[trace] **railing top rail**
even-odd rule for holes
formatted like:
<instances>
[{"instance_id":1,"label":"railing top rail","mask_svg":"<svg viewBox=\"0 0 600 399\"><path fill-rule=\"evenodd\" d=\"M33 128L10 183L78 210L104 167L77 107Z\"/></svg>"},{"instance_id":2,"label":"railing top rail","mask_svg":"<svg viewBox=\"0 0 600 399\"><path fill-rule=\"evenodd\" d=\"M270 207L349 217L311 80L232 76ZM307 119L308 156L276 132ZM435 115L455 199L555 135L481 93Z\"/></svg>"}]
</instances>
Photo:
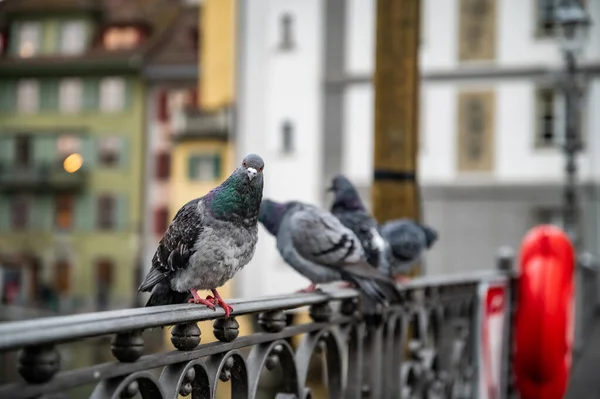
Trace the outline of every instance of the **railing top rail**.
<instances>
[{"instance_id":1,"label":"railing top rail","mask_svg":"<svg viewBox=\"0 0 600 399\"><path fill-rule=\"evenodd\" d=\"M182 323L209 320L224 316L223 308L212 310L202 306L187 304L137 308L54 317L44 317L22 321L0 323L0 351L7 351L29 346L66 342L132 330L137 330ZM338 301L358 297L358 291L351 289L328 289L322 293L309 293L260 297L249 299L233 299L227 302L234 307L233 316L276 310L287 310L332 301ZM447 275L416 278L399 288L403 291L447 286L458 284L470 284L502 278L506 278L504 274L494 271L463 274Z\"/></svg>"}]
</instances>

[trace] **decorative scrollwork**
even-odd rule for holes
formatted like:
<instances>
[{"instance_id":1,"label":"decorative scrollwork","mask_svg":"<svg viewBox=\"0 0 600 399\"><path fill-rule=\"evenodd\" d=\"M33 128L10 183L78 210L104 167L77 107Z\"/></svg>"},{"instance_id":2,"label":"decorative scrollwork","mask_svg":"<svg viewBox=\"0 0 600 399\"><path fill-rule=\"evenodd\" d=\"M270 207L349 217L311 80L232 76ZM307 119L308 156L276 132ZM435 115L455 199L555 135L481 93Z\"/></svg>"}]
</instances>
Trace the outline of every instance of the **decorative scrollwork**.
<instances>
[{"instance_id":1,"label":"decorative scrollwork","mask_svg":"<svg viewBox=\"0 0 600 399\"><path fill-rule=\"evenodd\" d=\"M223 381L231 381L231 399L243 399L248 398L248 375L246 363L243 357L239 351L234 350L232 351L218 354L210 356L206 362L211 389L211 397L215 396L218 382L217 378Z\"/></svg>"},{"instance_id":2,"label":"decorative scrollwork","mask_svg":"<svg viewBox=\"0 0 600 399\"><path fill-rule=\"evenodd\" d=\"M187 396L193 393L193 397L208 398L211 391L207 368L203 360L194 360L187 363L179 363L166 366L160 376L159 381L165 393L165 398L177 399L178 395Z\"/></svg>"},{"instance_id":3,"label":"decorative scrollwork","mask_svg":"<svg viewBox=\"0 0 600 399\"><path fill-rule=\"evenodd\" d=\"M90 399L111 399L132 398L139 393L143 399L161 399L165 398L160 385L154 376L148 370L131 374L127 376L114 378L105 380L99 383L91 394Z\"/></svg>"},{"instance_id":4,"label":"decorative scrollwork","mask_svg":"<svg viewBox=\"0 0 600 399\"><path fill-rule=\"evenodd\" d=\"M278 395L296 395L294 397L301 397L300 392L300 387L298 383L298 376L293 349L286 341L278 340L279 341L265 343L257 345L252 349L248 357L247 362L249 370L250 397L254 398L257 392L261 373L263 367L274 367L273 359L277 359L276 363L281 366L283 376L282 385L283 392Z\"/></svg>"}]
</instances>

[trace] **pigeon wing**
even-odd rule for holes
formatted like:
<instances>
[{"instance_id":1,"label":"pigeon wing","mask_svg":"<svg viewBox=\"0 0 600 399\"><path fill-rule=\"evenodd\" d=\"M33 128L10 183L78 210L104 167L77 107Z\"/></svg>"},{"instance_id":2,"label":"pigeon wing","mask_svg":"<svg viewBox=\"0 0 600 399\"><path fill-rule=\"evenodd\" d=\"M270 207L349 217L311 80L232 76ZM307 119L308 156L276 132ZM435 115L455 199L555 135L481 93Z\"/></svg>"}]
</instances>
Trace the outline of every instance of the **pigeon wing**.
<instances>
[{"instance_id":1,"label":"pigeon wing","mask_svg":"<svg viewBox=\"0 0 600 399\"><path fill-rule=\"evenodd\" d=\"M299 254L306 259L317 264L332 266L339 266L360 261L364 255L361 245L355 234L330 213L314 207L306 207L293 213L289 220L293 244Z\"/></svg>"},{"instance_id":2,"label":"pigeon wing","mask_svg":"<svg viewBox=\"0 0 600 399\"><path fill-rule=\"evenodd\" d=\"M152 260L152 266L150 271L137 291L149 291L159 282L170 276L176 271L186 267L196 241L203 229L201 216L198 212L198 205L202 198L192 200L185 204L176 214L163 237L160 241Z\"/></svg>"}]
</instances>

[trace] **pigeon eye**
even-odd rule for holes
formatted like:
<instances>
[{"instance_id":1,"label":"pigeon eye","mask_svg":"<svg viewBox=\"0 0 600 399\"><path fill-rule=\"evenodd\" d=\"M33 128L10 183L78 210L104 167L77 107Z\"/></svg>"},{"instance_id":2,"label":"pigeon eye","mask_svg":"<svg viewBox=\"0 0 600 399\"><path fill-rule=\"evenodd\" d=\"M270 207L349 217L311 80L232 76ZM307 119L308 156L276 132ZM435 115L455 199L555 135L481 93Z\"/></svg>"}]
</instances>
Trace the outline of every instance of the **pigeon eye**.
<instances>
[{"instance_id":1,"label":"pigeon eye","mask_svg":"<svg viewBox=\"0 0 600 399\"><path fill-rule=\"evenodd\" d=\"M260 167L258 170L258 172L262 172L264 167Z\"/></svg>"},{"instance_id":2,"label":"pigeon eye","mask_svg":"<svg viewBox=\"0 0 600 399\"><path fill-rule=\"evenodd\" d=\"M243 161L243 167L246 167L247 166L246 161Z\"/></svg>"}]
</instances>

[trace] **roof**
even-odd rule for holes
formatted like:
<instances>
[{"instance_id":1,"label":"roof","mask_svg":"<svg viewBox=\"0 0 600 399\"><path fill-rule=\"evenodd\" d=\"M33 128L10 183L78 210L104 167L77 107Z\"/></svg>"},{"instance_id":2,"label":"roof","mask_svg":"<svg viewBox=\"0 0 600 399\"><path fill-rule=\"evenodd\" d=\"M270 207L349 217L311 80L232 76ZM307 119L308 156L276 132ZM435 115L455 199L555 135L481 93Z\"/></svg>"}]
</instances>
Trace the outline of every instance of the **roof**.
<instances>
[{"instance_id":1,"label":"roof","mask_svg":"<svg viewBox=\"0 0 600 399\"><path fill-rule=\"evenodd\" d=\"M28 59L4 57L0 59L0 75L19 75L24 76L28 74L58 74L68 72L63 69L67 67L71 70L82 68L91 73L95 73L107 69L137 70L152 55L155 48L164 42L166 36L180 18L187 20L189 16L182 17L182 6L179 2L171 0L5 0L0 3L0 14L10 18L10 14L57 11L78 10L97 13L100 24L97 35L110 26L129 24L142 27L148 36L145 42L133 49L122 51L109 51L101 47L98 37L94 38L92 47L85 53L77 56L65 56L57 55L33 57Z\"/></svg>"}]
</instances>

